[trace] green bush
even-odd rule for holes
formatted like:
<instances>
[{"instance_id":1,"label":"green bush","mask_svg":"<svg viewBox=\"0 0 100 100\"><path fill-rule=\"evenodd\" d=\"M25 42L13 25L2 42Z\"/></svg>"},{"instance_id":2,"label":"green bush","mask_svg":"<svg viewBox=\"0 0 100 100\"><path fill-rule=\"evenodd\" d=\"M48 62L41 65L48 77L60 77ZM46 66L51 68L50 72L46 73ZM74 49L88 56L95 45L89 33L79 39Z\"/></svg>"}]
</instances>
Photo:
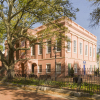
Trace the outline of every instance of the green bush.
<instances>
[{"instance_id":1,"label":"green bush","mask_svg":"<svg viewBox=\"0 0 100 100\"><path fill-rule=\"evenodd\" d=\"M70 71L70 76L73 77L74 75L74 71L72 67Z\"/></svg>"}]
</instances>

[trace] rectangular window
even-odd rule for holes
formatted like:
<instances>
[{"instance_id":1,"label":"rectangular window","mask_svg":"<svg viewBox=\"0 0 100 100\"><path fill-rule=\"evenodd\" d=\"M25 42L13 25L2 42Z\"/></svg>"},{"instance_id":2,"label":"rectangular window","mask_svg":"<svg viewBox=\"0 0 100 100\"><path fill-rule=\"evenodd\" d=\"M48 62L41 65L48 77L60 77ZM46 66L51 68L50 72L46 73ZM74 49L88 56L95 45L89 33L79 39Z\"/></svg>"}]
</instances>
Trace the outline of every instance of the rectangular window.
<instances>
[{"instance_id":1,"label":"rectangular window","mask_svg":"<svg viewBox=\"0 0 100 100\"><path fill-rule=\"evenodd\" d=\"M34 44L31 48L31 56L34 55L35 55L35 46Z\"/></svg>"},{"instance_id":2,"label":"rectangular window","mask_svg":"<svg viewBox=\"0 0 100 100\"><path fill-rule=\"evenodd\" d=\"M51 41L48 41L47 44L47 53L51 53Z\"/></svg>"},{"instance_id":3,"label":"rectangular window","mask_svg":"<svg viewBox=\"0 0 100 100\"><path fill-rule=\"evenodd\" d=\"M90 47L90 56L92 56L92 47Z\"/></svg>"},{"instance_id":4,"label":"rectangular window","mask_svg":"<svg viewBox=\"0 0 100 100\"><path fill-rule=\"evenodd\" d=\"M82 43L80 43L80 54L82 54Z\"/></svg>"},{"instance_id":5,"label":"rectangular window","mask_svg":"<svg viewBox=\"0 0 100 100\"><path fill-rule=\"evenodd\" d=\"M56 71L57 73L61 73L61 64L56 64Z\"/></svg>"},{"instance_id":6,"label":"rectangular window","mask_svg":"<svg viewBox=\"0 0 100 100\"><path fill-rule=\"evenodd\" d=\"M69 40L67 43L67 51L70 52L71 50L71 43ZM68 39L70 40L70 38Z\"/></svg>"},{"instance_id":7,"label":"rectangular window","mask_svg":"<svg viewBox=\"0 0 100 100\"><path fill-rule=\"evenodd\" d=\"M40 43L39 48L39 54L42 54L42 45Z\"/></svg>"},{"instance_id":8,"label":"rectangular window","mask_svg":"<svg viewBox=\"0 0 100 100\"><path fill-rule=\"evenodd\" d=\"M72 63L68 63L68 75L70 76L71 64Z\"/></svg>"},{"instance_id":9,"label":"rectangular window","mask_svg":"<svg viewBox=\"0 0 100 100\"><path fill-rule=\"evenodd\" d=\"M95 48L93 48L93 56L95 59Z\"/></svg>"},{"instance_id":10,"label":"rectangular window","mask_svg":"<svg viewBox=\"0 0 100 100\"><path fill-rule=\"evenodd\" d=\"M58 41L57 39L57 51L61 51L61 40Z\"/></svg>"},{"instance_id":11,"label":"rectangular window","mask_svg":"<svg viewBox=\"0 0 100 100\"><path fill-rule=\"evenodd\" d=\"M38 73L41 73L42 71L42 65L39 65L38 68Z\"/></svg>"},{"instance_id":12,"label":"rectangular window","mask_svg":"<svg viewBox=\"0 0 100 100\"><path fill-rule=\"evenodd\" d=\"M87 54L88 52L88 47L89 46L85 45L85 55L89 55Z\"/></svg>"},{"instance_id":13,"label":"rectangular window","mask_svg":"<svg viewBox=\"0 0 100 100\"><path fill-rule=\"evenodd\" d=\"M76 53L76 40L74 40L74 53Z\"/></svg>"},{"instance_id":14,"label":"rectangular window","mask_svg":"<svg viewBox=\"0 0 100 100\"><path fill-rule=\"evenodd\" d=\"M92 73L92 65L90 65L90 73Z\"/></svg>"},{"instance_id":15,"label":"rectangular window","mask_svg":"<svg viewBox=\"0 0 100 100\"><path fill-rule=\"evenodd\" d=\"M74 73L77 73L77 64L74 64Z\"/></svg>"},{"instance_id":16,"label":"rectangular window","mask_svg":"<svg viewBox=\"0 0 100 100\"><path fill-rule=\"evenodd\" d=\"M47 74L49 72L51 72L51 64L47 64L46 66L46 70Z\"/></svg>"}]
</instances>

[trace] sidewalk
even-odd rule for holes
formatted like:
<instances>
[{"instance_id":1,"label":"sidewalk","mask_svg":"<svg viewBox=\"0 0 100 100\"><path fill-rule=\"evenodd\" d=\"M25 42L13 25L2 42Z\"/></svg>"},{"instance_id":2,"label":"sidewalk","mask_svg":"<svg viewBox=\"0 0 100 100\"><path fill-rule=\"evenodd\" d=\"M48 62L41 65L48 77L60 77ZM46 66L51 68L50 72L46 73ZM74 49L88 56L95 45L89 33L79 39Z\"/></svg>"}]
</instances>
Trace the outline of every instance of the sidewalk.
<instances>
[{"instance_id":1,"label":"sidewalk","mask_svg":"<svg viewBox=\"0 0 100 100\"><path fill-rule=\"evenodd\" d=\"M85 97L81 97L81 95L84 95L82 93L70 91L68 90L59 89L47 87L39 86L30 86L26 85L28 86L21 85L17 85L10 83L4 83L6 84L1 83L0 85L3 86L10 87L8 88L18 89L19 91L19 89L32 92L38 93L51 96L58 97L69 100L100 100L100 95L95 95L90 97L88 93L83 96ZM21 98L20 100L22 100Z\"/></svg>"}]
</instances>

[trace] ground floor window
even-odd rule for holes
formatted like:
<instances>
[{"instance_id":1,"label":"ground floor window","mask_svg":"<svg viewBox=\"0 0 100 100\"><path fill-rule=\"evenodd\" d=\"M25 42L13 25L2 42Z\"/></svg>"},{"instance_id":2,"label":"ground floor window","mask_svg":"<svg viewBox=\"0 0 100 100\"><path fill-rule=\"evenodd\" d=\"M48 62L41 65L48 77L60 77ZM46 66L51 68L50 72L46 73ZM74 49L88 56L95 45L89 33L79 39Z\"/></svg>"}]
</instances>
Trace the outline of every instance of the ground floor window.
<instances>
[{"instance_id":1,"label":"ground floor window","mask_svg":"<svg viewBox=\"0 0 100 100\"><path fill-rule=\"evenodd\" d=\"M90 65L90 73L92 73L92 65Z\"/></svg>"},{"instance_id":2,"label":"ground floor window","mask_svg":"<svg viewBox=\"0 0 100 100\"><path fill-rule=\"evenodd\" d=\"M68 63L68 75L70 76L71 64L72 63Z\"/></svg>"},{"instance_id":3,"label":"ground floor window","mask_svg":"<svg viewBox=\"0 0 100 100\"><path fill-rule=\"evenodd\" d=\"M51 64L47 64L46 67L46 72L51 72Z\"/></svg>"},{"instance_id":4,"label":"ground floor window","mask_svg":"<svg viewBox=\"0 0 100 100\"><path fill-rule=\"evenodd\" d=\"M39 65L38 68L38 73L41 73L42 71L42 65Z\"/></svg>"},{"instance_id":5,"label":"ground floor window","mask_svg":"<svg viewBox=\"0 0 100 100\"><path fill-rule=\"evenodd\" d=\"M61 73L61 64L56 64L56 71L57 73Z\"/></svg>"},{"instance_id":6,"label":"ground floor window","mask_svg":"<svg viewBox=\"0 0 100 100\"><path fill-rule=\"evenodd\" d=\"M74 64L74 73L77 73L77 64Z\"/></svg>"}]
</instances>

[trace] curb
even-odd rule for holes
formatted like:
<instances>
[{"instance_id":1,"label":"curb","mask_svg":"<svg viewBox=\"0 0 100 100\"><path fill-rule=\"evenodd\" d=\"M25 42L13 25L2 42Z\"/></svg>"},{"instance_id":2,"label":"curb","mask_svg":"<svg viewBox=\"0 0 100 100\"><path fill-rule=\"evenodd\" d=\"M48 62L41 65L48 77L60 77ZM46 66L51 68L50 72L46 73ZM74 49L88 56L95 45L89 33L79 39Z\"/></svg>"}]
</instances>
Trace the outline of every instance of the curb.
<instances>
[{"instance_id":1,"label":"curb","mask_svg":"<svg viewBox=\"0 0 100 100\"><path fill-rule=\"evenodd\" d=\"M100 100L100 95L96 94L92 95L92 96L88 93L79 92L67 90L54 88L51 87L39 86L26 85L12 84L14 83L4 82L0 82L1 87L2 86L6 85L7 86L11 86L24 89L27 90L36 90L34 91L38 92L38 90L45 91L43 92L50 91L57 93L60 93L66 96L64 96L64 97L68 96L66 97L73 97L71 96L78 97L88 97L96 100Z\"/></svg>"}]
</instances>

